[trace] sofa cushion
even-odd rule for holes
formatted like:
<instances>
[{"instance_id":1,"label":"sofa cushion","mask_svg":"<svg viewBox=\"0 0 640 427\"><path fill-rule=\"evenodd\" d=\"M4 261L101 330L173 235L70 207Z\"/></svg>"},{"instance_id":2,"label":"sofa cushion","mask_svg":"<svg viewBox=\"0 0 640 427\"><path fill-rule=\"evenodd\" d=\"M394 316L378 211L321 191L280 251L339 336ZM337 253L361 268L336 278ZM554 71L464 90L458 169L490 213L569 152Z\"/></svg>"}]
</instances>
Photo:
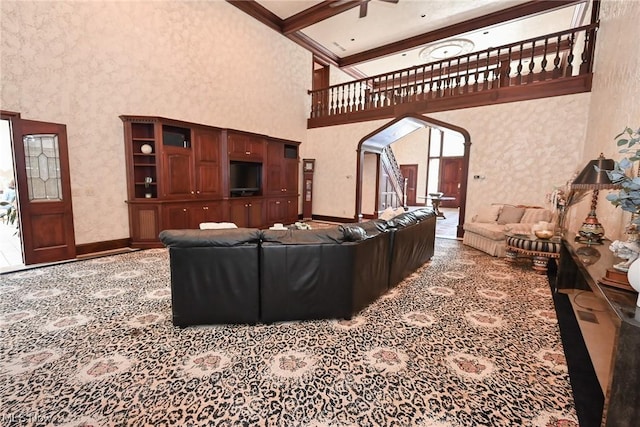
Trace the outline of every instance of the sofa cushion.
<instances>
[{"instance_id":1,"label":"sofa cushion","mask_svg":"<svg viewBox=\"0 0 640 427\"><path fill-rule=\"evenodd\" d=\"M337 227L342 232L344 237L344 241L352 242L366 239L368 233L361 227L357 225L353 224L344 224Z\"/></svg>"},{"instance_id":2,"label":"sofa cushion","mask_svg":"<svg viewBox=\"0 0 640 427\"><path fill-rule=\"evenodd\" d=\"M486 206L483 206L478 213L474 219L474 222L487 223L495 223L497 220L503 206L501 205L490 205Z\"/></svg>"},{"instance_id":3,"label":"sofa cushion","mask_svg":"<svg viewBox=\"0 0 640 427\"><path fill-rule=\"evenodd\" d=\"M262 241L265 242L298 245L313 244L340 244L345 240L343 232L336 227L332 227L332 228L313 230L262 230Z\"/></svg>"},{"instance_id":4,"label":"sofa cushion","mask_svg":"<svg viewBox=\"0 0 640 427\"><path fill-rule=\"evenodd\" d=\"M414 212L406 212L399 215L388 221L387 221L389 228L400 228L415 224L419 222L419 220Z\"/></svg>"},{"instance_id":5,"label":"sofa cushion","mask_svg":"<svg viewBox=\"0 0 640 427\"><path fill-rule=\"evenodd\" d=\"M435 216L435 212L430 208L422 208L412 211L412 213L416 218L418 221L422 221L430 217Z\"/></svg>"},{"instance_id":6,"label":"sofa cushion","mask_svg":"<svg viewBox=\"0 0 640 427\"><path fill-rule=\"evenodd\" d=\"M470 232L494 240L503 240L506 238L505 233L505 226L495 223L483 223L472 222L468 223L465 223L463 227L466 232Z\"/></svg>"},{"instance_id":7,"label":"sofa cushion","mask_svg":"<svg viewBox=\"0 0 640 427\"><path fill-rule=\"evenodd\" d=\"M524 207L514 207L516 206L504 205L497 219L497 223L503 225L511 223L516 223L520 222L523 215L524 215L525 209Z\"/></svg>"},{"instance_id":8,"label":"sofa cushion","mask_svg":"<svg viewBox=\"0 0 640 427\"><path fill-rule=\"evenodd\" d=\"M338 228L345 227L356 226L364 230L366 237L372 237L377 235L381 232L384 232L388 227L387 221L380 219L372 219L374 220L360 222L356 223L346 223L339 226Z\"/></svg>"},{"instance_id":9,"label":"sofa cushion","mask_svg":"<svg viewBox=\"0 0 640 427\"><path fill-rule=\"evenodd\" d=\"M526 208L524 213L522 217L519 222L523 223L534 224L540 221L549 222L552 220L553 215L551 211L547 209L541 208Z\"/></svg>"},{"instance_id":10,"label":"sofa cushion","mask_svg":"<svg viewBox=\"0 0 640 427\"><path fill-rule=\"evenodd\" d=\"M248 228L238 228L236 229L218 229L214 230L210 229L204 230L185 229L175 230L164 230L159 233L159 237L162 243L168 247L176 247L183 248L215 246L222 247L229 247L236 246L248 243L258 243L261 236L260 230Z\"/></svg>"},{"instance_id":11,"label":"sofa cushion","mask_svg":"<svg viewBox=\"0 0 640 427\"><path fill-rule=\"evenodd\" d=\"M532 228L533 224L527 223L513 223L504 225L505 233L515 234L528 235L532 233Z\"/></svg>"}]
</instances>

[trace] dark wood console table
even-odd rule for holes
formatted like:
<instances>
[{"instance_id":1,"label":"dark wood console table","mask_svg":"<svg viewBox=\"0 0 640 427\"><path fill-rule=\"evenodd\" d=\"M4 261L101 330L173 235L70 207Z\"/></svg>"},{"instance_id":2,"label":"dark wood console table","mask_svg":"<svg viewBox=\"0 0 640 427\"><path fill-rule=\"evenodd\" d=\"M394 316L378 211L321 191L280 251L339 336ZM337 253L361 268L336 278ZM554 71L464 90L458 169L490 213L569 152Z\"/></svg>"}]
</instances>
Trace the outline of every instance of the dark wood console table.
<instances>
[{"instance_id":1,"label":"dark wood console table","mask_svg":"<svg viewBox=\"0 0 640 427\"><path fill-rule=\"evenodd\" d=\"M605 399L601 426L611 427L637 427L640 422L640 308L636 307L637 293L600 284L598 280L605 276L607 268L611 268L618 261L609 249L610 241L606 241L601 245L588 246L574 241L570 236L562 240L556 285L556 290L567 289L591 290L598 298L602 299L616 328L616 334L612 351L611 365Z\"/></svg>"}]
</instances>

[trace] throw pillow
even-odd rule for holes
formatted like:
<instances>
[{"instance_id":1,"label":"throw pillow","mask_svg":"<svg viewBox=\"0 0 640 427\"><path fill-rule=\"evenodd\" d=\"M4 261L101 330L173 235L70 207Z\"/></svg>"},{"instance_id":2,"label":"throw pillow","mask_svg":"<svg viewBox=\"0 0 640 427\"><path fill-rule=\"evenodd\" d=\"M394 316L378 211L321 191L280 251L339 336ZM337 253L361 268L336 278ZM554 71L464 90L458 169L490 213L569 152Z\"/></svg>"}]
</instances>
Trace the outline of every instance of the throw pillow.
<instances>
[{"instance_id":1,"label":"throw pillow","mask_svg":"<svg viewBox=\"0 0 640 427\"><path fill-rule=\"evenodd\" d=\"M495 223L502 209L502 205L491 205L489 206L485 206L481 208L476 217L474 222L487 223Z\"/></svg>"},{"instance_id":2,"label":"throw pillow","mask_svg":"<svg viewBox=\"0 0 640 427\"><path fill-rule=\"evenodd\" d=\"M527 208L524 213L524 214L519 222L534 224L542 221L547 222L551 222L553 214L548 209L538 208Z\"/></svg>"},{"instance_id":3,"label":"throw pillow","mask_svg":"<svg viewBox=\"0 0 640 427\"><path fill-rule=\"evenodd\" d=\"M393 208L392 207L388 207L379 215L379 219L383 219L388 221L396 216L396 214Z\"/></svg>"},{"instance_id":4,"label":"throw pillow","mask_svg":"<svg viewBox=\"0 0 640 427\"><path fill-rule=\"evenodd\" d=\"M522 208L513 206L505 205L502 209L497 219L497 223L503 225L513 223L519 223L524 214L526 208Z\"/></svg>"},{"instance_id":5,"label":"throw pillow","mask_svg":"<svg viewBox=\"0 0 640 427\"><path fill-rule=\"evenodd\" d=\"M199 224L199 228L202 230L207 229L229 229L238 228L235 223L227 222L219 222L221 223L213 222L205 222Z\"/></svg>"}]
</instances>

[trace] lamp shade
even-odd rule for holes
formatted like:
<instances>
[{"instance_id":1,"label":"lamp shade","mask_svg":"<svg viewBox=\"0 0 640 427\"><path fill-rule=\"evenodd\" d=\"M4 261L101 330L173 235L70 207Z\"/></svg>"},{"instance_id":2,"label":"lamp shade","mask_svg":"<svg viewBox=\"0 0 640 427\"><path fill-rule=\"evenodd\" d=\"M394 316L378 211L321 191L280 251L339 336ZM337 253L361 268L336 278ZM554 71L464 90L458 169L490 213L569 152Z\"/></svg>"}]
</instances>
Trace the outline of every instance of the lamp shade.
<instances>
[{"instance_id":1,"label":"lamp shade","mask_svg":"<svg viewBox=\"0 0 640 427\"><path fill-rule=\"evenodd\" d=\"M572 188L577 189L595 189L593 190L616 188L617 185L611 182L606 172L608 170L613 170L615 166L615 161L612 159L605 159L602 153L598 158L590 161L575 179L572 184Z\"/></svg>"}]
</instances>

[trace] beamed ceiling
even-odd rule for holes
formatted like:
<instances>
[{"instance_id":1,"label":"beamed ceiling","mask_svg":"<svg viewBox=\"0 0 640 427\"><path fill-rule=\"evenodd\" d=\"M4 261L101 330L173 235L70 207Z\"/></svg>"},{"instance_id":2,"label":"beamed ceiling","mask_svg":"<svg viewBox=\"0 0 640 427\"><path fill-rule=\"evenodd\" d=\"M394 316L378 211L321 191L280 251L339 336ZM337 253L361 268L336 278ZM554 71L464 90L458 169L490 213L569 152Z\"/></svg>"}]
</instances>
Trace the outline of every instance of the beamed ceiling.
<instances>
[{"instance_id":1,"label":"beamed ceiling","mask_svg":"<svg viewBox=\"0 0 640 427\"><path fill-rule=\"evenodd\" d=\"M318 63L335 65L355 77L373 76L434 61L459 54L478 51L588 24L591 20L590 12L591 0L555 0L551 1L501 0L332 0L328 1L284 0L226 0L230 3L264 24L312 52Z\"/></svg>"}]
</instances>

